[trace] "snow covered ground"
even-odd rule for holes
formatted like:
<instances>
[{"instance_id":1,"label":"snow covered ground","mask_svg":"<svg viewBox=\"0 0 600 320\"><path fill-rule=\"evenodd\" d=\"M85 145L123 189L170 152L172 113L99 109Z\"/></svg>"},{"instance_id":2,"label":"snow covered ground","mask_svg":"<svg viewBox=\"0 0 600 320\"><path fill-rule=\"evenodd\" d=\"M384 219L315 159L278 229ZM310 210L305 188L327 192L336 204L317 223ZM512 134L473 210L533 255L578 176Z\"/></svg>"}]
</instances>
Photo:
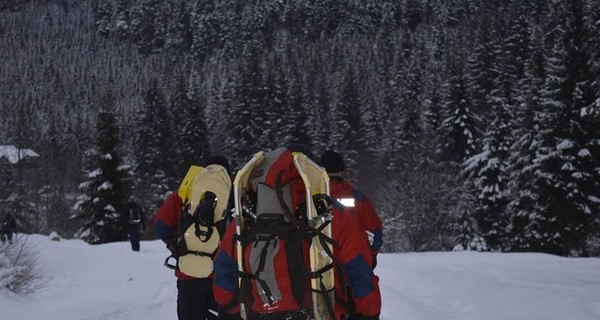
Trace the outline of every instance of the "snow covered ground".
<instances>
[{"instance_id":1,"label":"snow covered ground","mask_svg":"<svg viewBox=\"0 0 600 320\"><path fill-rule=\"evenodd\" d=\"M376 272L380 276L383 299L382 319L389 320L538 320L600 320L600 258L570 259L541 254L508 254L465 252L430 253L381 254ZM78 240L51 241L47 236L33 235L26 240L39 251L39 263L45 279L44 288L33 295L17 296L0 288L0 320L175 320L175 279L171 271L161 265L168 252L160 241L142 242L142 252L134 253L126 242L92 246Z\"/></svg>"}]
</instances>

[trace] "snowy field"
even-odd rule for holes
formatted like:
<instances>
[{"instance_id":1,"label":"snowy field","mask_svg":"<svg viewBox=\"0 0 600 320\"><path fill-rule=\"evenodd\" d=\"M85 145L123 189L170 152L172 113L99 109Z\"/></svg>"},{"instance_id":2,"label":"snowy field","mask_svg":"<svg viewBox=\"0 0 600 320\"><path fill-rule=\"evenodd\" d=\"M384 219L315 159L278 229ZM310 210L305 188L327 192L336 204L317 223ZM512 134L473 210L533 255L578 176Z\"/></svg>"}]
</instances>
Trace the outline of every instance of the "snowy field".
<instances>
[{"instance_id":1,"label":"snowy field","mask_svg":"<svg viewBox=\"0 0 600 320\"><path fill-rule=\"evenodd\" d=\"M588 320L600 320L600 258L570 259L541 254L507 254L464 252L431 253L381 254L376 272L380 277L383 299L382 319L391 320ZM26 240L39 251L40 268L44 274L45 285L39 292L26 296L17 296L0 288L0 320L176 320L175 301L176 294L175 279L171 271L162 265L167 252L160 241L142 242L141 253L132 253L128 242L91 246L79 240L50 241L46 236L33 235Z\"/></svg>"}]
</instances>

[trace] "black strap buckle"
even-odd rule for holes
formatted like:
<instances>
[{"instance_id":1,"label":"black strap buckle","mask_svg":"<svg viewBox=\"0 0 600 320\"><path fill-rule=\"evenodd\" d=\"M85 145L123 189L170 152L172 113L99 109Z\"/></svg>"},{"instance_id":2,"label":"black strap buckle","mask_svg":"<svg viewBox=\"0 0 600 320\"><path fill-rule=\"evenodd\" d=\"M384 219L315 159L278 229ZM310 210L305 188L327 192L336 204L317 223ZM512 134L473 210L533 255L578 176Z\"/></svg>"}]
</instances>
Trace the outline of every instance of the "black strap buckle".
<instances>
[{"instance_id":1,"label":"black strap buckle","mask_svg":"<svg viewBox=\"0 0 600 320\"><path fill-rule=\"evenodd\" d=\"M164 266L170 269L174 269L173 270L177 269L177 264L178 260L175 256L171 255L172 256L167 257L164 262ZM172 259L175 259L175 264L172 264L168 262Z\"/></svg>"}]
</instances>

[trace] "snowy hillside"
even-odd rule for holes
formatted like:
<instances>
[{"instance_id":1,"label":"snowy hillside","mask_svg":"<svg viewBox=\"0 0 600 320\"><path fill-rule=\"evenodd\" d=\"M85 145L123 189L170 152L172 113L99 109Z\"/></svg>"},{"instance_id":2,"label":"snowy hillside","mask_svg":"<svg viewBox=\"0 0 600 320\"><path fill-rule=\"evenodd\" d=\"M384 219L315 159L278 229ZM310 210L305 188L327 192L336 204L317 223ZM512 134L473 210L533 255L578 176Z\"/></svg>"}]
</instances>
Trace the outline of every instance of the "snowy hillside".
<instances>
[{"instance_id":1,"label":"snowy hillside","mask_svg":"<svg viewBox=\"0 0 600 320\"><path fill-rule=\"evenodd\" d=\"M381 279L383 302L382 320L510 320L514 319L533 320L600 320L600 258L570 259L541 254L505 254L462 252L443 253L382 254L376 270ZM162 265L167 252L160 241L142 242L142 252L134 253L126 242L94 246L75 240L52 241L43 236L35 235L27 239L40 253L40 266L44 273L46 283L43 290L30 296L16 296L0 288L0 319L5 320L167 320L176 319L175 308L176 287L174 275Z\"/></svg>"}]
</instances>

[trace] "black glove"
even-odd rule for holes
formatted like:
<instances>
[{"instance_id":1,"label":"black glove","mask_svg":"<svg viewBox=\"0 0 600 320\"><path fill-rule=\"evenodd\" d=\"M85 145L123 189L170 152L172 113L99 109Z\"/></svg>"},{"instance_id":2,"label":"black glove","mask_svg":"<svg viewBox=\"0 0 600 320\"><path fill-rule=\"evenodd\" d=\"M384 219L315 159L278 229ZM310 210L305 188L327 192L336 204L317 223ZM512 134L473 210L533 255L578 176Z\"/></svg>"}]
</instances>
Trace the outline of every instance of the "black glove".
<instances>
[{"instance_id":1,"label":"black glove","mask_svg":"<svg viewBox=\"0 0 600 320\"><path fill-rule=\"evenodd\" d=\"M377 315L369 316L362 315L361 318L361 320L380 320L380 316L378 313Z\"/></svg>"},{"instance_id":2,"label":"black glove","mask_svg":"<svg viewBox=\"0 0 600 320\"><path fill-rule=\"evenodd\" d=\"M372 269L374 270L376 268L377 264L377 257L376 255L372 255Z\"/></svg>"},{"instance_id":3,"label":"black glove","mask_svg":"<svg viewBox=\"0 0 600 320\"><path fill-rule=\"evenodd\" d=\"M318 215L322 215L325 214L330 211L333 207L333 202L331 198L326 194L316 194L314 195L313 196L313 201Z\"/></svg>"}]
</instances>

